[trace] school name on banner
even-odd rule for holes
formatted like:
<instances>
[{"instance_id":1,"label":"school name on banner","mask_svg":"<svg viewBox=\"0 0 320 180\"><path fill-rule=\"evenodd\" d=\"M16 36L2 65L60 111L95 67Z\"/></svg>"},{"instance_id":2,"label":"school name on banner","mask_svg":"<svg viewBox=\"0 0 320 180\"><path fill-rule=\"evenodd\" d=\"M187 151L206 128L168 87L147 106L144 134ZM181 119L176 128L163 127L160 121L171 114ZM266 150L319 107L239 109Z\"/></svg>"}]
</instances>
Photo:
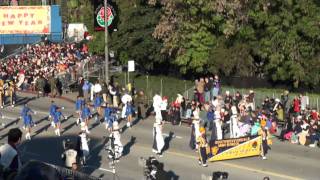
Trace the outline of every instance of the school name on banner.
<instances>
[{"instance_id":1,"label":"school name on banner","mask_svg":"<svg viewBox=\"0 0 320 180\"><path fill-rule=\"evenodd\" d=\"M50 34L50 6L0 6L0 34Z\"/></svg>"},{"instance_id":2,"label":"school name on banner","mask_svg":"<svg viewBox=\"0 0 320 180\"><path fill-rule=\"evenodd\" d=\"M253 156L257 156L261 154L261 145L262 141L261 136L256 136L252 137L246 137L230 139L223 140L219 140L215 141L208 151L209 159L209 161L218 161L223 160L240 158Z\"/></svg>"},{"instance_id":3,"label":"school name on banner","mask_svg":"<svg viewBox=\"0 0 320 180\"><path fill-rule=\"evenodd\" d=\"M220 140L215 142L216 146L220 147L218 148L227 147L231 147L236 146L240 144L249 140L250 140L250 137L245 137L241 138L233 139Z\"/></svg>"}]
</instances>

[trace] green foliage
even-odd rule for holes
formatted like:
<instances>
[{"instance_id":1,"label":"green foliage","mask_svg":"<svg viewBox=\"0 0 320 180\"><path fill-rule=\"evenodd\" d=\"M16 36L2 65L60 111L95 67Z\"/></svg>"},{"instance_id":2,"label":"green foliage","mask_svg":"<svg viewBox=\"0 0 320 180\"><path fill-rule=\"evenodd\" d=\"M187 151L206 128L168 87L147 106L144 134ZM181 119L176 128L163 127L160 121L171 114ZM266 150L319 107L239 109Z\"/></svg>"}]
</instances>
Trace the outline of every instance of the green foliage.
<instances>
[{"instance_id":1,"label":"green foliage","mask_svg":"<svg viewBox=\"0 0 320 180\"><path fill-rule=\"evenodd\" d=\"M159 53L162 47L161 43L152 37L154 29L160 18L160 8L156 6L151 6L146 3L148 1L140 0L115 0L119 10L117 13L119 19L119 23L117 25L117 32L111 33L110 49L116 52L116 54L120 60L121 63L125 64L128 60L132 59L136 61L142 68L149 70L153 69L155 63L159 63L164 60L164 56Z\"/></svg>"},{"instance_id":2,"label":"green foliage","mask_svg":"<svg viewBox=\"0 0 320 180\"><path fill-rule=\"evenodd\" d=\"M258 75L267 77L274 81L290 82L297 88L301 83L315 87L314 86L319 83L320 75L319 70L320 40L320 6L316 1L286 0L256 0L244 1L232 0L228 1L222 0L208 0L204 1L194 0L163 0L164 13L153 36L163 41L164 47L161 51L175 60L172 62L179 65L181 72L185 73L189 71L196 72L212 72L227 75L253 76Z\"/></svg>"},{"instance_id":3,"label":"green foliage","mask_svg":"<svg viewBox=\"0 0 320 180\"><path fill-rule=\"evenodd\" d=\"M243 76L261 76L276 82L288 82L297 88L302 84L314 87L320 83L320 3L314 0L305 1L301 0L199 0L114 0L118 7L117 15L119 19L117 26L118 31L110 33L110 49L114 51L121 63L126 63L129 59L133 59L145 69L153 70L157 64L162 63L171 64L178 67L181 73L218 73L228 76L238 75ZM69 22L84 22L94 36L94 40L90 44L90 51L97 53L104 53L104 34L93 32L93 15L92 6L88 0L73 0L68 2Z\"/></svg>"}]
</instances>

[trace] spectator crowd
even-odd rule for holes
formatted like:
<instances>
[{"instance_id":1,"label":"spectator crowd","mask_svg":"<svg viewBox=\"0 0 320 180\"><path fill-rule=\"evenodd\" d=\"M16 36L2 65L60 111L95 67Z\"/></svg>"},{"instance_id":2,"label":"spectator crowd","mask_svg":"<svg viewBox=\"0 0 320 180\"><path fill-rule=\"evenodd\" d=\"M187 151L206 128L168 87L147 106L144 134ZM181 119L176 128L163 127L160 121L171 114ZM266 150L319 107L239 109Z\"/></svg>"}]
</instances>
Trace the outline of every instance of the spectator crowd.
<instances>
[{"instance_id":1,"label":"spectator crowd","mask_svg":"<svg viewBox=\"0 0 320 180\"><path fill-rule=\"evenodd\" d=\"M260 104L256 104L255 93L252 89L246 94L242 94L238 91L232 94L228 91L222 92L219 78L216 74L215 76L200 78L195 81L194 97L191 99L186 99L179 94L176 100L169 106L168 115L163 118L170 121L174 124L181 124L181 120L191 124L198 123L197 127L205 127L207 131L212 131L211 138L217 139L234 138L257 135L262 128L267 129L270 135L278 136L283 141L287 140L292 143L316 147L320 139L320 128L319 113L316 109L312 109L308 104L308 96L302 95L296 96L291 103L289 97L289 91L284 91L279 98L275 98L265 97L264 101ZM201 134L198 131L196 135Z\"/></svg>"},{"instance_id":2,"label":"spectator crowd","mask_svg":"<svg viewBox=\"0 0 320 180\"><path fill-rule=\"evenodd\" d=\"M0 78L4 81L11 81L15 82L17 88L24 90L35 90L43 94L47 94L51 92L54 95L58 94L61 95L63 88L67 89L68 83L72 80L76 80L81 72L84 60L92 58L88 53L88 49L86 45L79 47L75 44L65 43L60 44L48 43L44 43L40 44L28 45L22 54L11 57L0 63Z\"/></svg>"}]
</instances>

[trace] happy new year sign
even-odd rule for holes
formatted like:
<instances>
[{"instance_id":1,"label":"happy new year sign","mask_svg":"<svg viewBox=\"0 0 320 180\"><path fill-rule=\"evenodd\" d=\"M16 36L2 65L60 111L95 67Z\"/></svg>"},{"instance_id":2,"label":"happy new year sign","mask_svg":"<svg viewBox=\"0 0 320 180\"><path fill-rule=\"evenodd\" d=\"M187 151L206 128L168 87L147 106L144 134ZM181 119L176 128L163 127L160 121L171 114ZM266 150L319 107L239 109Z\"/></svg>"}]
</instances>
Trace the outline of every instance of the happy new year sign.
<instances>
[{"instance_id":1,"label":"happy new year sign","mask_svg":"<svg viewBox=\"0 0 320 180\"><path fill-rule=\"evenodd\" d=\"M0 34L50 34L50 6L0 6Z\"/></svg>"}]
</instances>

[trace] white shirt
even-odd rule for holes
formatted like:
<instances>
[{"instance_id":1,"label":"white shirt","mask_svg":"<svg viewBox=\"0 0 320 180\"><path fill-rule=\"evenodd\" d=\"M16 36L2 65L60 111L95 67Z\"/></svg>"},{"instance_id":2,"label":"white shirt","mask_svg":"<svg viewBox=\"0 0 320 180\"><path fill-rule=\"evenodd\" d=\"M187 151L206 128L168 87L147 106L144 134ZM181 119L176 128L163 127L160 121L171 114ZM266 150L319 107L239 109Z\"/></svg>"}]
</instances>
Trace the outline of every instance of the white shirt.
<instances>
[{"instance_id":1,"label":"white shirt","mask_svg":"<svg viewBox=\"0 0 320 180\"><path fill-rule=\"evenodd\" d=\"M98 93L102 91L102 88L100 84L98 83L94 85L93 88L94 93Z\"/></svg>"},{"instance_id":2,"label":"white shirt","mask_svg":"<svg viewBox=\"0 0 320 180\"><path fill-rule=\"evenodd\" d=\"M75 163L76 163L77 151L73 150L74 149L70 149L66 151L65 152L66 159L65 162L65 166L68 167L72 167L72 164Z\"/></svg>"},{"instance_id":3,"label":"white shirt","mask_svg":"<svg viewBox=\"0 0 320 180\"><path fill-rule=\"evenodd\" d=\"M132 97L130 95L126 94L124 94L121 99L121 100L123 104L127 104L127 102L131 102L132 101Z\"/></svg>"},{"instance_id":4,"label":"white shirt","mask_svg":"<svg viewBox=\"0 0 320 180\"><path fill-rule=\"evenodd\" d=\"M156 94L153 98L153 106L155 110L161 109L160 108L160 106L162 102L162 100L161 96Z\"/></svg>"},{"instance_id":5,"label":"white shirt","mask_svg":"<svg viewBox=\"0 0 320 180\"><path fill-rule=\"evenodd\" d=\"M163 100L160 105L160 108L162 111L167 110L167 104L168 106L167 100Z\"/></svg>"}]
</instances>

